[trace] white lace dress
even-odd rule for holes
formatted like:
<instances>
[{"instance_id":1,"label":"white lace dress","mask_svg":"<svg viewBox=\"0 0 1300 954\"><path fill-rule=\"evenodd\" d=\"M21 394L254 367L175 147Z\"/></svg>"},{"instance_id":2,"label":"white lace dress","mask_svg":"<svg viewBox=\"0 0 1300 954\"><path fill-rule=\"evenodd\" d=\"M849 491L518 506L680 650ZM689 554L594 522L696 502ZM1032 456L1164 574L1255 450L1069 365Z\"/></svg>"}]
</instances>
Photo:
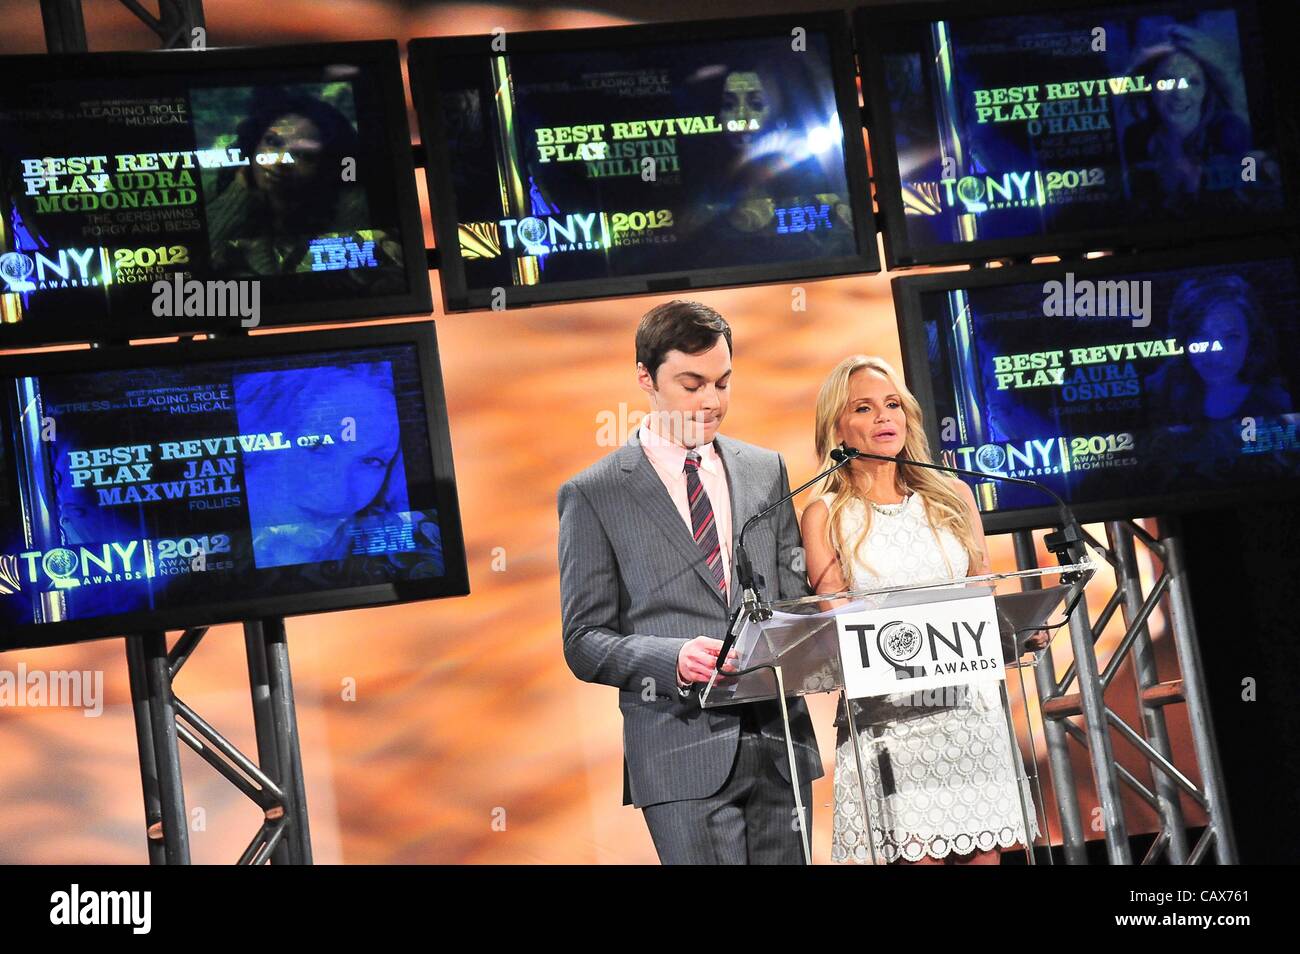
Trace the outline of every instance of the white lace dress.
<instances>
[{"instance_id":1,"label":"white lace dress","mask_svg":"<svg viewBox=\"0 0 1300 954\"><path fill-rule=\"evenodd\" d=\"M1017 745L1013 756L997 683L971 683L948 693L902 694L854 702L877 854L884 862L1010 847L1024 841L1024 826L1014 778L1023 772ZM852 570L854 588L904 585L966 576L969 560L960 543L948 530L941 533L942 549L926 517L920 496L913 493L901 504L890 507L875 506L871 531ZM870 863L871 852L864 828L855 757L843 711L837 718L832 860ZM845 538L852 540L861 529L866 503L854 499L844 511ZM1022 785L1035 837L1038 831L1027 784Z\"/></svg>"}]
</instances>

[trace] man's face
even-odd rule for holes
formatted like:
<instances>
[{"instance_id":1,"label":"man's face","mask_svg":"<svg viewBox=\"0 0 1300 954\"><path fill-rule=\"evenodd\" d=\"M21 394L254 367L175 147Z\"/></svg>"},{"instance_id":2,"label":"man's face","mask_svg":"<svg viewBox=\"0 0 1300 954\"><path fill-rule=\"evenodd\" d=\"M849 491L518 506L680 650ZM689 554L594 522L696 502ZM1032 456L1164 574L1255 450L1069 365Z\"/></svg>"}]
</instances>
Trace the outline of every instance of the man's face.
<instances>
[{"instance_id":1,"label":"man's face","mask_svg":"<svg viewBox=\"0 0 1300 954\"><path fill-rule=\"evenodd\" d=\"M653 379L644 365L638 365L638 383L648 395L655 418L650 424L662 435L688 448L712 442L728 409L731 372L731 356L725 337L719 336L716 342L709 350L694 355L677 350L669 351Z\"/></svg>"}]
</instances>

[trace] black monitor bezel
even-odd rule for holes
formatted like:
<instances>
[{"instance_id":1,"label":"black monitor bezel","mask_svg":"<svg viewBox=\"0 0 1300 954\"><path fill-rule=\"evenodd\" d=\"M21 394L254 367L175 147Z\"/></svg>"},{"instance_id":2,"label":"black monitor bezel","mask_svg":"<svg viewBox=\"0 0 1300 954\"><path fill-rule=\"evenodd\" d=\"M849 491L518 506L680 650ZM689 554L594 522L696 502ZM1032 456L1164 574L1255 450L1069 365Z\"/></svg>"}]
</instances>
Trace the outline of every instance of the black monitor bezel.
<instances>
[{"instance_id":1,"label":"black monitor bezel","mask_svg":"<svg viewBox=\"0 0 1300 954\"><path fill-rule=\"evenodd\" d=\"M830 48L832 77L845 143L844 157L859 254L830 260L661 273L609 279L572 281L536 286L512 286L506 290L506 308L654 294L683 290L719 288L820 279L880 272L880 265L848 16L838 10L815 13L597 28L510 33L505 36L508 53L570 52L593 48L604 50L637 45L674 43L768 35L800 28L825 32ZM409 76L425 154L425 172L430 199L444 310L457 313L494 307L492 289L468 289L457 236L456 200L447 150L438 68L441 55L499 55L491 46L496 37L483 35L412 39L408 45Z\"/></svg>"},{"instance_id":2,"label":"black monitor bezel","mask_svg":"<svg viewBox=\"0 0 1300 954\"><path fill-rule=\"evenodd\" d=\"M942 443L934 409L934 392L924 330L920 296L931 292L1061 280L1068 270L1078 277L1107 277L1171 268L1180 268L1273 258L1293 258L1300 275L1300 235L1277 243L1261 239L1245 242L1219 243L1190 250L1156 252L1029 265L949 271L895 277L891 282L905 379L924 412L926 434L936 459ZM1239 503L1246 492L1254 499L1292 499L1300 495L1300 481L1267 481L1203 492L1150 495L1136 494L1092 502L1066 503L1081 522L1116 520L1200 510ZM1043 507L982 512L982 524L986 533L1004 533L1059 525L1060 511L1046 494Z\"/></svg>"},{"instance_id":3,"label":"black monitor bezel","mask_svg":"<svg viewBox=\"0 0 1300 954\"><path fill-rule=\"evenodd\" d=\"M270 617L293 616L398 604L469 594L468 568L454 471L448 416L433 320L332 330L265 334L255 336L113 348L67 350L0 356L0 381L45 374L131 369L156 365L330 351L360 347L409 344L416 347L424 388L424 408L428 424L445 572L443 577L341 588L322 592L263 597L178 608L113 614L84 619L15 626L0 634L0 652L154 631L220 624Z\"/></svg>"},{"instance_id":4,"label":"black monitor bezel","mask_svg":"<svg viewBox=\"0 0 1300 954\"><path fill-rule=\"evenodd\" d=\"M391 163L379 173L393 178L408 290L402 294L332 301L325 299L264 306L259 327L289 327L381 317L426 316L434 312L401 69L400 49L396 39L278 46L64 54L27 54L0 57L0 82L20 82L16 77L31 75L83 77L88 84L100 77L131 78L173 74L201 75L206 72L322 66L343 62L371 69L382 107L382 122ZM0 324L0 348L6 349L78 342L144 340L194 333L231 331L231 319L159 318L144 313L124 321L105 310L88 318L58 321L57 325L32 323Z\"/></svg>"},{"instance_id":5,"label":"black monitor bezel","mask_svg":"<svg viewBox=\"0 0 1300 954\"><path fill-rule=\"evenodd\" d=\"M1189 242L1188 223L1175 223L1136 227L1103 228L1062 234L917 246L908 239L889 101L883 80L883 56L873 29L878 25L928 22L940 19L971 19L1140 5L1142 0L951 0L933 3L889 4L877 7L858 7L854 12L854 34L862 80L868 133L886 267L891 270L927 265L965 264L996 260L1027 261L1038 256L1082 254L1097 251L1132 251L1179 246ZM1290 228L1300 222L1300 134L1285 119L1296 97L1287 98L1280 83L1270 87L1272 129L1276 137L1286 206L1281 212L1235 221L1220 218L1211 229L1202 227L1194 234L1198 241ZM1284 33L1269 26L1278 24L1275 10L1255 0L1266 49L1266 70L1272 76L1280 75L1278 65L1287 63L1279 44Z\"/></svg>"}]
</instances>

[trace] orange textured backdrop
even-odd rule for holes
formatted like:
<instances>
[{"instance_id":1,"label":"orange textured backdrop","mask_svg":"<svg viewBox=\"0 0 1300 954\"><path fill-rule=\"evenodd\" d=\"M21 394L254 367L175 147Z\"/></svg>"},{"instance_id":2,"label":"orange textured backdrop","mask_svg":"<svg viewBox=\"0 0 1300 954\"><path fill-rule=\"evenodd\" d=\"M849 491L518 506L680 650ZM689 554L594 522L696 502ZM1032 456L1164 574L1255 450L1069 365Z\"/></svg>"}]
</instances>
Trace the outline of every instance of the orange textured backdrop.
<instances>
[{"instance_id":1,"label":"orange textured backdrop","mask_svg":"<svg viewBox=\"0 0 1300 954\"><path fill-rule=\"evenodd\" d=\"M288 628L315 858L318 863L653 862L656 856L638 811L621 807L621 732L615 689L579 683L569 672L561 654L555 493L563 480L609 451L602 437L624 437L645 405L633 377L632 335L636 320L655 299L642 298L437 318L473 593L467 598L288 620ZM96 719L66 708L0 708L0 863L146 862L142 800L122 642L108 641L0 656L0 667L103 671L105 706ZM806 311L794 311L791 287L769 286L698 294L731 321L736 341L733 403L723 432L784 452L795 484L812 476L812 402L823 375L845 354L862 351L900 360L887 274L806 284ZM384 2L210 0L205 6L211 46L413 36L597 25L614 20L554 6L543 12L482 5L445 5L421 14ZM177 693L246 752L255 754L242 634L237 626L214 627L176 682ZM231 863L257 828L261 813L185 747L181 750L195 862ZM115 3L86 4L91 49L143 49L154 45L150 34ZM37 3L0 1L0 53L43 51ZM814 787L814 842L817 861L829 860L830 775ZM1073 760L1086 826L1100 834L1087 760L1076 745ZM833 699L813 699L814 724L830 771ZM1188 729L1180 707L1169 707L1175 751L1189 751ZM1009 538L993 538L994 569L1015 569ZM1144 805L1129 805L1130 832L1153 829L1155 817ZM1164 674L1171 672L1163 619L1157 614L1152 628ZM1150 786L1150 773L1121 743L1116 756ZM1110 580L1104 568L1094 585L1094 620ZM1128 668L1117 678L1117 698L1134 699ZM1114 624L1098 647L1103 659L1119 637ZM1185 801L1189 823L1202 820Z\"/></svg>"}]
</instances>

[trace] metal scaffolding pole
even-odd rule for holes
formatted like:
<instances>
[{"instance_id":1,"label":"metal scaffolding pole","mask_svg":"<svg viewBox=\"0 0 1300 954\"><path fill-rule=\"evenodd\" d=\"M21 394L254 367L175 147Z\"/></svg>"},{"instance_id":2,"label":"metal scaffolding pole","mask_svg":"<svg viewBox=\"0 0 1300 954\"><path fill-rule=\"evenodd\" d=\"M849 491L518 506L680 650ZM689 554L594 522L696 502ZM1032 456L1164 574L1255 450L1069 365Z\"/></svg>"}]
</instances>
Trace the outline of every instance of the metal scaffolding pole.
<instances>
[{"instance_id":1,"label":"metal scaffolding pole","mask_svg":"<svg viewBox=\"0 0 1300 954\"><path fill-rule=\"evenodd\" d=\"M1202 663L1190 598L1187 574L1183 561L1182 539L1172 532L1177 523L1163 517L1159 523L1166 560L1165 571L1170 577L1168 600L1172 628L1182 673L1182 693L1187 705L1194 747L1201 772L1202 786L1207 804L1208 828L1193 854L1203 856L1205 840L1211 837L1218 864L1237 864L1237 852L1204 680Z\"/></svg>"},{"instance_id":2,"label":"metal scaffolding pole","mask_svg":"<svg viewBox=\"0 0 1300 954\"><path fill-rule=\"evenodd\" d=\"M1106 704L1094 647L1094 631L1090 624L1087 606L1082 600L1071 615L1069 627L1074 658L1074 669L1079 684L1078 703L1081 708L1098 801L1102 815L1107 855L1111 865L1124 865L1132 863L1127 826L1122 807L1119 782L1106 712Z\"/></svg>"},{"instance_id":3,"label":"metal scaffolding pole","mask_svg":"<svg viewBox=\"0 0 1300 954\"><path fill-rule=\"evenodd\" d=\"M1059 722L1045 719L1043 727L1054 797L1057 805L1064 857L1067 864L1086 864L1086 838L1080 813L1073 769L1069 756L1067 732ZM1056 677L1051 645L1042 651L1033 671L1040 702L1052 699L1056 692ZM1012 533L1018 569L1034 569L1039 566L1031 531L1023 530ZM1025 588L1041 588L1041 579L1030 578L1021 582Z\"/></svg>"},{"instance_id":4,"label":"metal scaffolding pole","mask_svg":"<svg viewBox=\"0 0 1300 954\"><path fill-rule=\"evenodd\" d=\"M1136 551L1132 537L1123 521L1111 521L1106 524L1108 543L1117 560L1117 588L1122 592L1124 620L1135 635L1132 648L1132 657L1139 710L1142 714L1145 737L1152 747L1172 763L1173 758L1163 706L1158 697L1158 669L1147 623ZM1157 766L1152 766L1163 834L1167 834L1167 840L1161 839L1157 844L1166 844L1171 864L1185 864L1187 859L1187 839L1177 784L1172 777Z\"/></svg>"}]
</instances>

